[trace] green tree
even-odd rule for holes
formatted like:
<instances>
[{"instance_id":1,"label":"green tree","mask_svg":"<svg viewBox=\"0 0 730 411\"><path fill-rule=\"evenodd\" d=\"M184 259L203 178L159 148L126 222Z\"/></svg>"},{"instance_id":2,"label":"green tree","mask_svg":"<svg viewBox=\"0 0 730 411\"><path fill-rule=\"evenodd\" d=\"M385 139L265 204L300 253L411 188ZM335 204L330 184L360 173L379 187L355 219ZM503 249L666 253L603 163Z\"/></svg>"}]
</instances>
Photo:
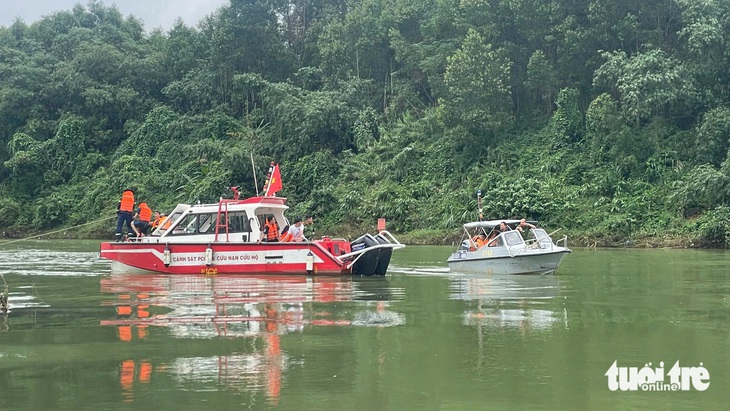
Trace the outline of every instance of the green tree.
<instances>
[{"instance_id":1,"label":"green tree","mask_svg":"<svg viewBox=\"0 0 730 411\"><path fill-rule=\"evenodd\" d=\"M554 98L557 88L557 73L544 54L541 50L536 50L532 55L527 65L527 79L524 85L534 94L535 103L539 106L544 107L544 113L548 115L552 114L553 110Z\"/></svg>"},{"instance_id":2,"label":"green tree","mask_svg":"<svg viewBox=\"0 0 730 411\"><path fill-rule=\"evenodd\" d=\"M607 62L596 71L594 85L600 89L612 92L618 99L621 110L627 118L635 121L636 126L653 115L661 115L673 111L683 114L681 107L692 107L698 100L698 94L692 77L686 66L661 50L655 49L644 53L639 53L629 57L624 51L608 52L602 53Z\"/></svg>"},{"instance_id":3,"label":"green tree","mask_svg":"<svg viewBox=\"0 0 730 411\"><path fill-rule=\"evenodd\" d=\"M730 110L726 107L718 107L705 113L697 130L696 139L696 156L697 160L700 164L707 163L717 167L727 159L728 148L730 148Z\"/></svg>"},{"instance_id":4,"label":"green tree","mask_svg":"<svg viewBox=\"0 0 730 411\"><path fill-rule=\"evenodd\" d=\"M463 125L476 134L491 138L499 131L511 125L512 119L509 79L511 64L503 50L493 48L491 44L487 44L485 38L475 30L470 30L460 49L449 58L444 78L445 83L448 88L448 98L444 98L440 105L446 123L452 125L459 124Z\"/></svg>"},{"instance_id":5,"label":"green tree","mask_svg":"<svg viewBox=\"0 0 730 411\"><path fill-rule=\"evenodd\" d=\"M579 98L578 91L574 89L564 89L559 92L557 102L557 109L552 120L558 137L565 141L577 141L581 139L583 135L583 120L582 115L579 109Z\"/></svg>"}]
</instances>

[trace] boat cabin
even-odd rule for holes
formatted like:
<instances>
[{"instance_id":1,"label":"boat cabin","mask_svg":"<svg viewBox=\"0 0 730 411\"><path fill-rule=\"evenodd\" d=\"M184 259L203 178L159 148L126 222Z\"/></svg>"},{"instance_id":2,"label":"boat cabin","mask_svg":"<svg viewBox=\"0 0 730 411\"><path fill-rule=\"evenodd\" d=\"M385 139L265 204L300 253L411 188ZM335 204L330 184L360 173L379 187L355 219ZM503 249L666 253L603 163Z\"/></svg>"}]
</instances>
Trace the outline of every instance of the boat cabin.
<instances>
[{"instance_id":1,"label":"boat cabin","mask_svg":"<svg viewBox=\"0 0 730 411\"><path fill-rule=\"evenodd\" d=\"M526 242L523 238L522 234L515 228L520 224L520 220L515 220L494 220L471 222L464 225L464 237L459 250L466 251L475 251L479 248L486 247L492 249L496 247L514 250L524 249L530 243L535 242L535 230L541 231L551 241L544 230L536 228L531 229L533 238ZM486 242L482 247L478 247L474 239L480 235L484 235ZM502 232L499 228L502 222L506 224L509 230ZM528 222L534 226L537 222L533 221Z\"/></svg>"},{"instance_id":2,"label":"boat cabin","mask_svg":"<svg viewBox=\"0 0 730 411\"><path fill-rule=\"evenodd\" d=\"M263 240L263 228L266 222L266 218L273 215L280 231L289 223L283 213L289 208L285 204L285 198L275 197L253 197L242 200L221 199L218 204L200 204L194 205L180 204L167 216L171 224L163 224L146 237L142 237L142 241L180 243L193 241L198 242L256 242Z\"/></svg>"},{"instance_id":3,"label":"boat cabin","mask_svg":"<svg viewBox=\"0 0 730 411\"><path fill-rule=\"evenodd\" d=\"M464 225L464 237L458 251L496 250L498 249L507 250L511 253L527 249L536 249L551 250L556 246L551 237L543 228L537 227L529 229L529 233L526 238L515 228L520 224L520 220L491 220L487 221L471 222ZM474 239L482 233L487 240L480 248L476 243ZM509 230L502 232L498 229L503 221L508 226ZM536 221L526 221L534 226L538 225Z\"/></svg>"}]
</instances>

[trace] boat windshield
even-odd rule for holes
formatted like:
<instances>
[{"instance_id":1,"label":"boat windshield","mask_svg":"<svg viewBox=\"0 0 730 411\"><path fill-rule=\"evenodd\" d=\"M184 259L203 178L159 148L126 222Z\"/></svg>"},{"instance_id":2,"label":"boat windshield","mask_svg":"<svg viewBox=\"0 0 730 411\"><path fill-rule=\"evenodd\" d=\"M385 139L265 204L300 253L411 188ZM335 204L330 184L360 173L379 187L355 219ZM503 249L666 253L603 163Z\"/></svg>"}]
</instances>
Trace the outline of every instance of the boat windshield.
<instances>
[{"instance_id":1,"label":"boat windshield","mask_svg":"<svg viewBox=\"0 0 730 411\"><path fill-rule=\"evenodd\" d=\"M508 231L503 234L503 236L507 245L510 246L518 245L524 243L524 241L519 233L515 231Z\"/></svg>"},{"instance_id":2,"label":"boat windshield","mask_svg":"<svg viewBox=\"0 0 730 411\"><path fill-rule=\"evenodd\" d=\"M192 213L185 216L185 218L178 224L174 228L171 235L183 235L207 233L213 233L215 226L213 213L201 214L194 214Z\"/></svg>"},{"instance_id":3,"label":"boat windshield","mask_svg":"<svg viewBox=\"0 0 730 411\"><path fill-rule=\"evenodd\" d=\"M531 230L531 231L535 238L537 242L541 244L543 246L549 246L552 244L552 240L545 230L541 228L535 228Z\"/></svg>"}]
</instances>

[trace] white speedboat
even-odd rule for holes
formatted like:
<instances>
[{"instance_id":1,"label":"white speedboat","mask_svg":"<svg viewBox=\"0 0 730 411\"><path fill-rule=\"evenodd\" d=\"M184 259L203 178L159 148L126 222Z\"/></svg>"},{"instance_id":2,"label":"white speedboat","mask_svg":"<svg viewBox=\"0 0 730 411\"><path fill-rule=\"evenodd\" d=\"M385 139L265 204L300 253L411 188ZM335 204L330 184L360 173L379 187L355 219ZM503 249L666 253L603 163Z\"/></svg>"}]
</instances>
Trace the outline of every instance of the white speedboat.
<instances>
[{"instance_id":1,"label":"white speedboat","mask_svg":"<svg viewBox=\"0 0 730 411\"><path fill-rule=\"evenodd\" d=\"M517 228L520 224L521 220L489 220L464 224L464 239L461 243L458 250L451 254L447 261L451 271L493 274L552 274L559 266L565 255L572 252L567 246L567 235L556 241L542 228L537 227L524 229L521 233ZM481 245L475 240L481 233L487 240ZM500 223L505 223L507 229L499 230ZM527 239L523 239L523 234L527 234Z\"/></svg>"}]
</instances>

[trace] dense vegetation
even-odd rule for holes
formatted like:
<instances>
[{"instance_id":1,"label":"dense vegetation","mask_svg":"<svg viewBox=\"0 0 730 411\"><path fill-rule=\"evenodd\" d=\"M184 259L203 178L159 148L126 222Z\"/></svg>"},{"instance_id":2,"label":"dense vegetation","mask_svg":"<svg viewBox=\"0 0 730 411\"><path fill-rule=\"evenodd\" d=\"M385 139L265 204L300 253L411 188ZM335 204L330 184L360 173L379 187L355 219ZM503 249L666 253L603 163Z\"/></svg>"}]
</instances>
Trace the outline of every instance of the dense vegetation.
<instances>
[{"instance_id":1,"label":"dense vegetation","mask_svg":"<svg viewBox=\"0 0 730 411\"><path fill-rule=\"evenodd\" d=\"M587 244L689 244L730 247L730 141L730 2L723 0L238 0L232 0L193 28L179 22L169 31L146 31L139 20L96 1L58 12L30 25L20 21L0 30L0 225L7 235L22 235L99 221L74 233L112 235L112 217L122 189L129 186L156 209L170 209L177 202L211 201L228 194L226 186L241 185L245 196L256 193L250 156L254 155L259 185L271 159L282 164L283 191L297 214L314 212L321 230L373 228L377 217L387 217L391 231L407 234L410 241L435 241L458 233L460 224L476 218L476 189L483 189L486 218L529 217L563 229Z\"/></svg>"}]
</instances>

